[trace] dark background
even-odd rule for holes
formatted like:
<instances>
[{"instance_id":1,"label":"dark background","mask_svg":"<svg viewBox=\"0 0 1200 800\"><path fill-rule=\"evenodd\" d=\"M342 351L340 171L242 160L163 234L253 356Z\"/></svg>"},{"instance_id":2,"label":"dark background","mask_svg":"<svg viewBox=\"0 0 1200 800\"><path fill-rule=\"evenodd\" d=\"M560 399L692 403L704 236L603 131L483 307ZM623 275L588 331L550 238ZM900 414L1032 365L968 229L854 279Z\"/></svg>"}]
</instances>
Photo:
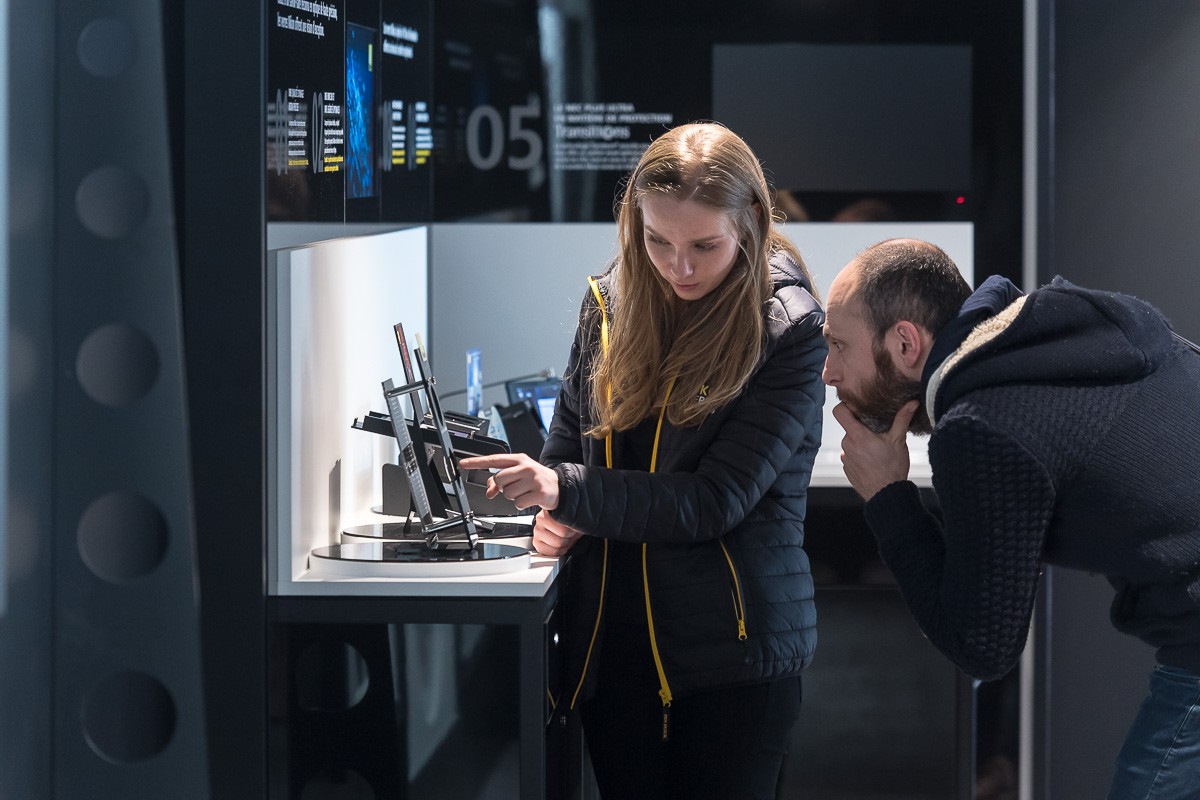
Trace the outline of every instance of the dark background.
<instances>
[{"instance_id":1,"label":"dark background","mask_svg":"<svg viewBox=\"0 0 1200 800\"><path fill-rule=\"evenodd\" d=\"M716 0L590 3L522 0L422 0L402 16L421 28L421 50L430 60L404 65L407 81L428 84L434 116L434 158L427 185L389 175L383 182L381 199L371 203L344 201L337 176L274 176L268 164L269 220L418 222L468 220L583 222L613 220L614 188L628 170L560 171L554 159L553 107L556 102L629 103L638 111L670 114L674 124L715 118L742 134L762 159L793 221L860 220L971 221L976 228L976 272L1020 279L1022 186L1022 3L1008 0L976 8L953 2L787 2L752 0L735 8ZM340 86L341 59L311 57L306 37L275 30L268 19L268 101L284 75ZM532 168L513 169L508 162L531 154L519 130L536 130L542 141L541 158ZM670 125L631 125L633 141L644 144ZM353 0L350 21L371 19L369 0ZM512 124L510 109L536 103L537 114ZM396 62L384 59L379 84L391 85ZM810 45L802 50L772 55L771 45Z\"/></svg>"},{"instance_id":2,"label":"dark background","mask_svg":"<svg viewBox=\"0 0 1200 800\"><path fill-rule=\"evenodd\" d=\"M163 62L138 62L143 70L162 69L174 170L171 196L181 292L137 301L171 316L185 337L181 364L187 378L188 476L194 511L193 535L200 600L184 576L160 597L200 609L207 749L189 754L207 774L212 798L254 798L266 795L265 543L263 345L265 227L266 3L132 0L13 1L9 5L8 240L7 459L3 538L7 569L0 637L0 764L5 791L15 797L66 797L80 760L97 758L77 745L79 709L64 701L63 670L96 669L100 657L136 661L171 645L128 632L102 640L90 654L72 640L78 618L122 611L93 600L85 607L68 585L76 565L74 524L57 510L76 490L66 470L73 464L109 469L93 439L61 440L74 371L71 348L54 344L67 324L58 301L87 304L89 315L119 320L135 313L87 295L73 278L81 267L107 275L104 259L68 264L58 251L62 229L74 225L74 158L101 164L125 158L108 137L68 137L139 114L153 97L121 92L121 81L85 81L79 74L80 21L100 18L163 19ZM1185 336L1200 338L1200 293L1192 266L1200 241L1193 210L1200 205L1200 117L1189 99L1200 94L1200 12L1175 2L1033 1L1037 162L1028 207L1021 198L1022 3L819 2L739 4L606 2L566 7L564 51L590 66L567 72L563 92L581 99L614 99L608 93L670 73L680 115L702 115L711 89L707 69L679 40L742 42L971 43L973 81L985 82L972 93L972 185L965 212L976 225L977 266L1036 267L1033 283L1059 272L1080 284L1131 291L1159 304ZM1102 797L1113 755L1144 690L1149 654L1135 641L1112 632L1106 612L1111 592L1101 579L1050 569L1043 587L1034 637L1033 797ZM612 181L581 178L571 191L550 198L552 213L610 220ZM128 776L169 781L168 764L111 765L117 781L92 781L90 796L128 798ZM120 459L152 467L175 467L180 454L162 445ZM76 92L108 91L105 112L72 115ZM845 206L847 198L808 194L804 207L818 220ZM1037 224L1027 262L1020 247L1023 213ZM97 436L109 444L127 429L107 422ZM92 249L119 261L131 253L110 247ZM180 631L196 622L180 616Z\"/></svg>"}]
</instances>

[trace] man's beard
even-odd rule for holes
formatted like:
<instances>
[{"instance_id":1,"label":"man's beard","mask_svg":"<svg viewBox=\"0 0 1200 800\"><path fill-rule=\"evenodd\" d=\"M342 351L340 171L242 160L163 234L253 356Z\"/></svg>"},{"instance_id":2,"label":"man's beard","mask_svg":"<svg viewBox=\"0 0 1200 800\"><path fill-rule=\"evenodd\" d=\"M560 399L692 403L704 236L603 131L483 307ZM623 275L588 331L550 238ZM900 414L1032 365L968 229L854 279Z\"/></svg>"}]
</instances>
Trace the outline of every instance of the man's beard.
<instances>
[{"instance_id":1,"label":"man's beard","mask_svg":"<svg viewBox=\"0 0 1200 800\"><path fill-rule=\"evenodd\" d=\"M873 348L873 356L876 368L876 376L859 392L838 391L839 399L845 403L863 425L875 434L889 431L896 415L902 406L914 399L921 401L908 427L910 433L926 435L932 432L922 397L921 382L903 377L895 366L886 348Z\"/></svg>"}]
</instances>

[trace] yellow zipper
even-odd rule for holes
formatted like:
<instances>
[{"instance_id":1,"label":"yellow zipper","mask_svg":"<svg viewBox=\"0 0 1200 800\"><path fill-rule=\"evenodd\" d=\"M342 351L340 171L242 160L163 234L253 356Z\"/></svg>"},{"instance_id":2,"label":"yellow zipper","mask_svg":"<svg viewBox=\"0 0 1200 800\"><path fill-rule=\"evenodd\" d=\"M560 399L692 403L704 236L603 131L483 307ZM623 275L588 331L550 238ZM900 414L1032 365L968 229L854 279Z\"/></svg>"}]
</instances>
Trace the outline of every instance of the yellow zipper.
<instances>
[{"instance_id":1,"label":"yellow zipper","mask_svg":"<svg viewBox=\"0 0 1200 800\"><path fill-rule=\"evenodd\" d=\"M574 709L588 671L590 660L598 633L604 607L607 571L608 548L609 544L608 539L603 539L603 555L600 594L596 619L579 681L571 700L570 709Z\"/></svg>"},{"instance_id":2,"label":"yellow zipper","mask_svg":"<svg viewBox=\"0 0 1200 800\"><path fill-rule=\"evenodd\" d=\"M734 586L734 607L738 630L738 639L745 641L748 637L746 631L744 605L737 571L727 547L722 539L717 539L728 563Z\"/></svg>"},{"instance_id":3,"label":"yellow zipper","mask_svg":"<svg viewBox=\"0 0 1200 800\"><path fill-rule=\"evenodd\" d=\"M662 740L666 742L669 738L669 711L672 700L672 696L662 663L656 640L656 633L653 621L650 598L647 563L647 545L643 543L642 552L643 580L644 594L651 649L660 682L659 694L663 705L662 728Z\"/></svg>"},{"instance_id":4,"label":"yellow zipper","mask_svg":"<svg viewBox=\"0 0 1200 800\"><path fill-rule=\"evenodd\" d=\"M609 543L608 539L603 539L603 550L601 584L596 618L579 681L571 699L570 709L574 709L588 671L590 660L601 622L605 599ZM608 323L605 303L596 280L589 276L588 281L601 313L601 339L602 353L606 353L608 346ZM612 438L611 433L606 436L605 442L606 464L608 468L612 468ZM607 391L611 392L610 386Z\"/></svg>"},{"instance_id":5,"label":"yellow zipper","mask_svg":"<svg viewBox=\"0 0 1200 800\"><path fill-rule=\"evenodd\" d=\"M643 582L645 604L651 649L661 687L659 693L663 706L662 729L662 740L666 742L669 738L669 711L672 699L671 693L656 640L656 632L653 619L648 578L647 557L648 544L643 543L642 550ZM670 395L674 384L674 377L668 384L657 423L651 459L650 472L655 472L662 425Z\"/></svg>"},{"instance_id":6,"label":"yellow zipper","mask_svg":"<svg viewBox=\"0 0 1200 800\"><path fill-rule=\"evenodd\" d=\"M644 596L651 649L660 683L659 695L663 704L662 738L665 742L669 737L669 712L672 696L658 647L650 599L647 563L647 544L643 543L642 550L643 582ZM604 539L600 599L596 620L580 678L571 703L573 709L584 682L590 662L603 611L606 587L608 540ZM603 354L608 350L608 324L606 306L597 282L589 276L589 284L598 304L601 315L601 344ZM650 472L655 472L662 426L667 406L674 383L673 377L668 384L657 423L651 457ZM606 466L612 469L612 435L610 431L605 440ZM744 626L739 619L740 638L744 638ZM740 587L738 587L738 599L740 605ZM735 571L734 576L736 587L737 581ZM607 391L611 392L611 387L607 387Z\"/></svg>"}]
</instances>

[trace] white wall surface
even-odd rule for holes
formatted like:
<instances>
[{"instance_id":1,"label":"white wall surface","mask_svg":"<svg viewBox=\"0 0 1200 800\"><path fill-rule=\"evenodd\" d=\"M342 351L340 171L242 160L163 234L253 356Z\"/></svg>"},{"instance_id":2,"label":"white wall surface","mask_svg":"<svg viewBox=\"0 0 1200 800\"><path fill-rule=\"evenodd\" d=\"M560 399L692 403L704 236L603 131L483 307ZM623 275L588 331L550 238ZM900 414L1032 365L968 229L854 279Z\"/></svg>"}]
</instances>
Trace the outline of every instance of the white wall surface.
<instances>
[{"instance_id":1,"label":"white wall surface","mask_svg":"<svg viewBox=\"0 0 1200 800\"><path fill-rule=\"evenodd\" d=\"M420 227L396 232L347 238L274 252L269 277L276 285L274 306L267 318L274 341L272 364L267 365L274 389L270 472L276 518L269 521L272 591L282 591L305 570L310 549L335 542L342 528L379 521L370 508L381 503L381 466L396 459L394 440L351 428L353 420L372 410L386 412L380 383L390 377L402 382L402 365L391 326L402 321L411 347L418 333L428 341L427 227Z\"/></svg>"},{"instance_id":2,"label":"white wall surface","mask_svg":"<svg viewBox=\"0 0 1200 800\"><path fill-rule=\"evenodd\" d=\"M272 591L289 593L306 568L309 550L335 542L343 528L380 521L371 508L381 503L381 466L397 457L393 440L353 429L351 423L371 410L385 412L380 383L387 378L399 378L402 369L391 326L402 321L413 345L419 332L426 342L441 395L465 387L465 349L481 348L485 383L553 368L560 375L565 368L588 275L599 273L616 252L615 224L447 224L337 239L271 251L269 271L275 302L268 319L272 338L270 467L273 517L269 520ZM965 223L797 223L783 227L802 252L822 295L840 268L864 247L895 235L920 237L942 245L972 281L973 230ZM830 413L836 400L830 391L826 401L823 444L814 473L814 486L846 486L839 459L841 430ZM924 440L910 439L914 480L929 482ZM485 392L485 405L507 402L501 386ZM462 395L446 398L446 409L463 410Z\"/></svg>"},{"instance_id":3,"label":"white wall surface","mask_svg":"<svg viewBox=\"0 0 1200 800\"><path fill-rule=\"evenodd\" d=\"M484 384L553 368L560 377L566 365L588 276L599 273L616 252L616 227L614 223L478 223L433 224L430 237L431 362L441 392L460 390L466 386L465 350L480 347ZM508 402L502 386L484 391L484 406ZM445 399L444 408L465 412L465 400L461 395Z\"/></svg>"},{"instance_id":4,"label":"white wall surface","mask_svg":"<svg viewBox=\"0 0 1200 800\"><path fill-rule=\"evenodd\" d=\"M794 223L783 226L784 233L796 244L812 273L823 302L828 288L842 267L863 249L888 238L907 237L927 240L941 247L957 264L968 282L973 286L973 226L969 223ZM815 462L812 486L848 486L840 462L840 442L844 432L831 413L837 402L836 391L827 387L823 424L822 446ZM929 485L931 481L926 438L908 436L910 455L910 477L920 485Z\"/></svg>"},{"instance_id":5,"label":"white wall surface","mask_svg":"<svg viewBox=\"0 0 1200 800\"><path fill-rule=\"evenodd\" d=\"M465 350L470 347L481 348L485 383L527 374L550 366L561 376L574 335L579 305L587 287L586 276L599 273L616 252L616 223L558 224L532 223L434 224L430 237L431 360L443 393L465 387ZM783 226L784 233L797 244L823 296L834 276L860 250L883 239L904 236L926 239L944 248L973 284L973 226L968 223L791 223ZM818 456L813 484L846 486L839 459L841 429L830 413L836 401L831 390L826 403L822 452ZM924 441L911 437L914 480L929 482ZM484 405L507 402L502 386L485 392ZM460 395L446 400L445 408L463 411L466 404Z\"/></svg>"}]
</instances>

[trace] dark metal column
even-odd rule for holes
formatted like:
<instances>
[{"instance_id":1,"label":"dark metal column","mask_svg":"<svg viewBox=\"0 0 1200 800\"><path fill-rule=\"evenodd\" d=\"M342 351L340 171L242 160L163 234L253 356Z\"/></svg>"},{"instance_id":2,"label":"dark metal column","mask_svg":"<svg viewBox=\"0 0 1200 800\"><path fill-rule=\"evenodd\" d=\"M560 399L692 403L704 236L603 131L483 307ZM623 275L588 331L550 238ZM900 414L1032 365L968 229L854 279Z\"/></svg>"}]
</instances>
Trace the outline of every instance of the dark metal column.
<instances>
[{"instance_id":1,"label":"dark metal column","mask_svg":"<svg viewBox=\"0 0 1200 800\"><path fill-rule=\"evenodd\" d=\"M54 340L53 597L54 796L104 798L208 796L194 528L189 479L189 455L162 21L154 0L75 0L58 5L56 41L55 177L53 287Z\"/></svg>"}]
</instances>

